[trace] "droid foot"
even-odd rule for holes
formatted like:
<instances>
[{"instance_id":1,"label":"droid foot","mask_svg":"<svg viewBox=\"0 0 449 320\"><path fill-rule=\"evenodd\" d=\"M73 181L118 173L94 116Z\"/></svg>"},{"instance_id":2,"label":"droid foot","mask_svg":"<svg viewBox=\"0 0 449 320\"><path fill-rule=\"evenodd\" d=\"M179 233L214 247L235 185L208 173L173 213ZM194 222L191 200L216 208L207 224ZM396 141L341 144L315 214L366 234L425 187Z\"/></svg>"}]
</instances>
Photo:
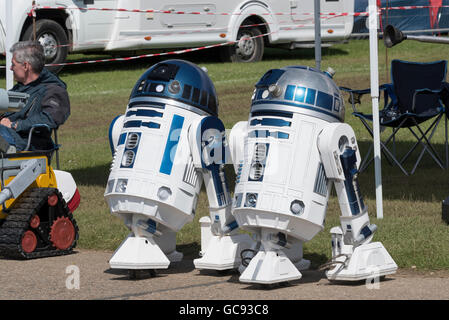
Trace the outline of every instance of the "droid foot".
<instances>
[{"instance_id":1,"label":"droid foot","mask_svg":"<svg viewBox=\"0 0 449 320\"><path fill-rule=\"evenodd\" d=\"M259 251L255 257L251 259L251 261L242 274L239 279L241 282L248 283L271 284L295 280L300 279L302 276L297 268L283 252L279 251Z\"/></svg>"},{"instance_id":2,"label":"droid foot","mask_svg":"<svg viewBox=\"0 0 449 320\"><path fill-rule=\"evenodd\" d=\"M182 261L183 257L183 253L179 252L175 250L175 251L166 254L166 255L170 262L178 262Z\"/></svg>"},{"instance_id":3,"label":"droid foot","mask_svg":"<svg viewBox=\"0 0 449 320\"><path fill-rule=\"evenodd\" d=\"M170 261L157 245L152 238L128 236L115 252L109 262L111 269L164 269L168 268Z\"/></svg>"},{"instance_id":4,"label":"droid foot","mask_svg":"<svg viewBox=\"0 0 449 320\"><path fill-rule=\"evenodd\" d=\"M355 248L352 254L342 254L337 257L335 257L333 261L335 265L332 269L327 271L326 275L329 280L356 281L376 278L395 273L397 269L397 266L383 245L379 242L372 243L364 244Z\"/></svg>"},{"instance_id":5,"label":"droid foot","mask_svg":"<svg viewBox=\"0 0 449 320\"><path fill-rule=\"evenodd\" d=\"M219 236L212 236L210 239L205 252L201 258L194 260L195 268L199 269L222 270L234 269L238 268L241 263L241 251L250 248L253 242L253 240L246 234L235 234L237 235Z\"/></svg>"},{"instance_id":6,"label":"droid foot","mask_svg":"<svg viewBox=\"0 0 449 320\"><path fill-rule=\"evenodd\" d=\"M311 262L310 260L304 259L299 260L301 261L295 262L293 263L298 270L301 271L308 270L310 268Z\"/></svg>"}]
</instances>

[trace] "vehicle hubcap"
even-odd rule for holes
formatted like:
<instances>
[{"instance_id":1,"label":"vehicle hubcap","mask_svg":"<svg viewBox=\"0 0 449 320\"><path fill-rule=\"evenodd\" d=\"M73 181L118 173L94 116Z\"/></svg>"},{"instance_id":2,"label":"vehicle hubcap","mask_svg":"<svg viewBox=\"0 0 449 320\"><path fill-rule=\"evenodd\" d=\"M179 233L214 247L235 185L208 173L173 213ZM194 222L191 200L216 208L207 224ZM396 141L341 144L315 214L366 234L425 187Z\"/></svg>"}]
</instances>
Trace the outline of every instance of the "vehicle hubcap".
<instances>
[{"instance_id":1,"label":"vehicle hubcap","mask_svg":"<svg viewBox=\"0 0 449 320\"><path fill-rule=\"evenodd\" d=\"M40 35L39 40L40 44L43 46L44 50L45 57L47 60L51 60L56 56L57 52L57 43L56 38L51 34L47 33Z\"/></svg>"},{"instance_id":2,"label":"vehicle hubcap","mask_svg":"<svg viewBox=\"0 0 449 320\"><path fill-rule=\"evenodd\" d=\"M242 35L238 42L236 52L239 56L244 57L248 57L252 55L254 53L255 49L255 39L250 37L253 35L246 33L244 34L242 34Z\"/></svg>"}]
</instances>

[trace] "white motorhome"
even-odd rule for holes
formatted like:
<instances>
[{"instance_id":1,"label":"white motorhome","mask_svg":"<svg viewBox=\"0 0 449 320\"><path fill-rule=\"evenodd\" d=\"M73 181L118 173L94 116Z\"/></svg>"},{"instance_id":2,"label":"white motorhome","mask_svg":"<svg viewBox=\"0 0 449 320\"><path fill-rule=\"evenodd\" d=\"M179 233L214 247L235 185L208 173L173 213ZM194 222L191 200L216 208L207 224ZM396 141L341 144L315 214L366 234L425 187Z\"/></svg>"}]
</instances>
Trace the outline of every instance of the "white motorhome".
<instances>
[{"instance_id":1,"label":"white motorhome","mask_svg":"<svg viewBox=\"0 0 449 320\"><path fill-rule=\"evenodd\" d=\"M5 32L13 32L14 41L33 39L35 30L37 39L44 45L48 63L56 64L64 62L69 52L104 51L113 53L131 50L150 49L187 48L235 41L236 45L222 46L220 55L228 61L248 62L261 60L265 46L283 46L291 49L312 44L315 36L313 19L314 0L167 0L163 1L141 0L40 0L34 1L37 6L34 28L31 14L33 0L14 0L12 19L13 30L5 30L6 19L4 5L7 0L0 0L0 52L5 52ZM321 35L323 42L342 40L350 36L353 26L353 15L329 16L323 15ZM354 0L321 0L321 13L350 13L354 11ZM105 8L115 10L96 10Z\"/></svg>"}]
</instances>

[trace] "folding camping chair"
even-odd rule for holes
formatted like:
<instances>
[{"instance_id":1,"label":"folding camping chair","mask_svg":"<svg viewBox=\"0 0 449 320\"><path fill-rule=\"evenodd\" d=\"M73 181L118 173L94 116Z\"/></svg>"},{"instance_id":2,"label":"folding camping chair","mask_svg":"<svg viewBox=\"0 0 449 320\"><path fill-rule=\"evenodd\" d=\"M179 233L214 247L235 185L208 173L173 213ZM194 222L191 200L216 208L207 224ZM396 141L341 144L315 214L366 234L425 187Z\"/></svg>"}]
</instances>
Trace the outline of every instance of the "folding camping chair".
<instances>
[{"instance_id":1,"label":"folding camping chair","mask_svg":"<svg viewBox=\"0 0 449 320\"><path fill-rule=\"evenodd\" d=\"M58 140L57 133L58 128L52 129L46 124L34 124L28 134L27 145L23 151L41 151L47 153L50 162L54 152L56 154L56 169L60 170L59 156L59 152L60 144L58 144ZM54 139L50 138L53 131Z\"/></svg>"},{"instance_id":2,"label":"folding camping chair","mask_svg":"<svg viewBox=\"0 0 449 320\"><path fill-rule=\"evenodd\" d=\"M384 108L379 113L380 127L392 127L392 133L387 139L381 142L381 150L388 162L396 164L407 176L408 174L403 164L418 146L423 147L410 173L414 173L426 151L441 168L447 167L448 155L447 122L447 116L445 120L445 154L446 162L444 163L432 145L431 140L445 112L445 108L442 102L443 95L447 94L446 71L447 61L438 61L426 63L420 63L397 60L393 60L391 64L391 73L392 83L380 85L379 90L384 93ZM392 140L394 148L396 135L400 129L408 129L417 141L401 159L397 159L395 148L392 153L387 147ZM373 138L373 130L369 123L373 121L373 115L360 112L356 109L356 104L360 102L361 95L370 93L370 89L357 90L341 87L342 91L350 92L350 100L353 110L353 115L359 118ZM374 160L371 156L373 148L372 144L360 167L360 173ZM430 119L434 119L430 126L424 131L420 125Z\"/></svg>"}]
</instances>

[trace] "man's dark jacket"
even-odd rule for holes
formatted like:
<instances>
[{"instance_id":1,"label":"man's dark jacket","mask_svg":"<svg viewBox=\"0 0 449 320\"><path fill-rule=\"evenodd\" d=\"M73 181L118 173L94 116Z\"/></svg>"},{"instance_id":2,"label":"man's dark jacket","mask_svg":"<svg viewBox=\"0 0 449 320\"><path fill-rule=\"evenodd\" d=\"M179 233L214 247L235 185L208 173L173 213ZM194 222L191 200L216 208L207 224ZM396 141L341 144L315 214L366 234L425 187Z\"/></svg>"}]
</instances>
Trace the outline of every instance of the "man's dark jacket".
<instances>
[{"instance_id":1,"label":"man's dark jacket","mask_svg":"<svg viewBox=\"0 0 449 320\"><path fill-rule=\"evenodd\" d=\"M26 85L18 83L11 89L12 91L28 93L30 97L27 103L23 109L17 112L4 115L12 121L13 125L17 124L17 128L9 130L13 136L18 150L23 150L26 146L29 132L33 125L38 124L46 124L52 129L57 128L66 121L70 114L70 104L68 94L66 90L67 85L54 74L44 68L36 80ZM47 144L46 140L50 139L50 134L43 131L43 134L35 140L41 145Z\"/></svg>"}]
</instances>

